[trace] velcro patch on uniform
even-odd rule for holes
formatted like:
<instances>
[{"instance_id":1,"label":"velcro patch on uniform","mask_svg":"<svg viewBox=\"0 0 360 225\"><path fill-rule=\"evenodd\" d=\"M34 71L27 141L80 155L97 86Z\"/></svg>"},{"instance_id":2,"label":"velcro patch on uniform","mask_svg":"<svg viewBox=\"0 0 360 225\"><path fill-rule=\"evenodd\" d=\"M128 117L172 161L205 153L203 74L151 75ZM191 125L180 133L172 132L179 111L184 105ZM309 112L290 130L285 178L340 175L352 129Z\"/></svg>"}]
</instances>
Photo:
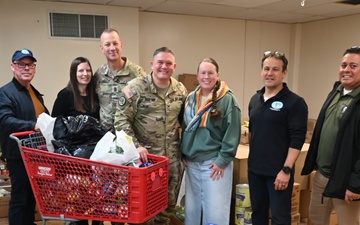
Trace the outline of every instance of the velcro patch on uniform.
<instances>
[{"instance_id":1,"label":"velcro patch on uniform","mask_svg":"<svg viewBox=\"0 0 360 225\"><path fill-rule=\"evenodd\" d=\"M122 106L124 105L126 101L125 98L126 97L121 96L119 99L119 105Z\"/></svg>"},{"instance_id":2,"label":"velcro patch on uniform","mask_svg":"<svg viewBox=\"0 0 360 225\"><path fill-rule=\"evenodd\" d=\"M129 86L125 86L127 87L123 88L123 92L128 99L132 99L130 98L134 95L133 94Z\"/></svg>"}]
</instances>

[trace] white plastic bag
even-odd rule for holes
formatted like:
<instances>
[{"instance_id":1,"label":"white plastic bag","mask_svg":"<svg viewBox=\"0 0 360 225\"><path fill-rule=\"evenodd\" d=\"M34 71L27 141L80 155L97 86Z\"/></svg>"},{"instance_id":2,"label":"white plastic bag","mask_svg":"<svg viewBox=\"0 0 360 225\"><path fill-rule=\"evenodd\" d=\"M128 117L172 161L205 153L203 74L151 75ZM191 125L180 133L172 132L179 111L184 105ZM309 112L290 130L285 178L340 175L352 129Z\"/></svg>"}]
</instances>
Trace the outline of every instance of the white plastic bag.
<instances>
[{"instance_id":1,"label":"white plastic bag","mask_svg":"<svg viewBox=\"0 0 360 225\"><path fill-rule=\"evenodd\" d=\"M41 113L38 118L37 121L38 127L39 125L40 130L46 141L46 146L48 151L53 152L54 152L54 148L51 141L52 140L54 139L53 135L53 131L54 125L56 118L54 118L45 113Z\"/></svg>"},{"instance_id":2,"label":"white plastic bag","mask_svg":"<svg viewBox=\"0 0 360 225\"><path fill-rule=\"evenodd\" d=\"M124 131L116 131L116 136L110 132L107 132L99 141L96 145L93 153L90 158L92 160L105 162L115 164L121 165L125 165L131 162L137 162L139 158L139 154L133 142L131 137L127 135ZM118 153L116 149L122 149L124 153Z\"/></svg>"}]
</instances>

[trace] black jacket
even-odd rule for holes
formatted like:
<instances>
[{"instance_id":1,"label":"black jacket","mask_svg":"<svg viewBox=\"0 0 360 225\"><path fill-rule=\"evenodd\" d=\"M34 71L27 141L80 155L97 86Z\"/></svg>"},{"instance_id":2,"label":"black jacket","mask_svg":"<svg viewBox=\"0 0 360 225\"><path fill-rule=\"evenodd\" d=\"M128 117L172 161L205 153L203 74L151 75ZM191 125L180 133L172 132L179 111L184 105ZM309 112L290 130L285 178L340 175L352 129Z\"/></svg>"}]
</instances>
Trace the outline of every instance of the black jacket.
<instances>
[{"instance_id":1,"label":"black jacket","mask_svg":"<svg viewBox=\"0 0 360 225\"><path fill-rule=\"evenodd\" d=\"M12 81L0 88L0 139L2 151L2 157L8 159L21 159L21 156L17 142L9 138L9 134L16 132L32 130L34 129L37 119L35 113L35 111L30 94L27 89L23 86L13 77ZM37 97L44 106L44 103L44 102L41 94L33 87L33 89ZM45 106L46 112L48 112Z\"/></svg>"},{"instance_id":2,"label":"black jacket","mask_svg":"<svg viewBox=\"0 0 360 225\"><path fill-rule=\"evenodd\" d=\"M339 129L334 148L334 154L332 160L330 177L327 185L324 191L323 196L340 199L344 199L346 190L347 189L355 193L360 194L360 93L353 100L343 115L341 120ZM337 88L340 84L340 82L336 82L333 89L328 96L319 114L310 145L301 174L306 175L310 174L316 167L316 161L321 131L325 116L325 112L332 100L337 95Z\"/></svg>"}]
</instances>

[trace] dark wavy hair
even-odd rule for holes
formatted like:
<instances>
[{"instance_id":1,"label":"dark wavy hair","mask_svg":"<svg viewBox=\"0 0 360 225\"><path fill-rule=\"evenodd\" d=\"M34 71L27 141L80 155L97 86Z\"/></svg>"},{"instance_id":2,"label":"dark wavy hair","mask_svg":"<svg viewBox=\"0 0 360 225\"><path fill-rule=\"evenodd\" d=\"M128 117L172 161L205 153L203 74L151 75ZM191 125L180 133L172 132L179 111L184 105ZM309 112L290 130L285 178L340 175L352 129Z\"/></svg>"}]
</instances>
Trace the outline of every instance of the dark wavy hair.
<instances>
[{"instance_id":1,"label":"dark wavy hair","mask_svg":"<svg viewBox=\"0 0 360 225\"><path fill-rule=\"evenodd\" d=\"M99 106L95 89L96 87L96 79L94 75L93 77L93 71L90 62L87 58L83 57L76 57L72 62L70 68L70 79L67 88L71 89L74 95L74 106L77 111L85 113L87 111L85 110L90 110L92 113L96 111ZM79 83L77 79L77 69L79 64L81 64L82 63L88 63L89 66L91 71L91 79L89 83L86 87L86 93L90 100L90 109L86 109L86 105L81 95L78 86Z\"/></svg>"},{"instance_id":2,"label":"dark wavy hair","mask_svg":"<svg viewBox=\"0 0 360 225\"><path fill-rule=\"evenodd\" d=\"M218 109L216 105L217 101L217 91L219 90L221 82L219 78L216 83L213 89L212 102L212 107L213 107L211 111L210 110L210 115L211 117L216 119L221 117L221 113L219 109ZM197 73L199 72L199 68L201 63L206 62L213 64L215 66L217 74L219 71L219 66L217 62L212 58L205 58L200 62L198 66Z\"/></svg>"}]
</instances>

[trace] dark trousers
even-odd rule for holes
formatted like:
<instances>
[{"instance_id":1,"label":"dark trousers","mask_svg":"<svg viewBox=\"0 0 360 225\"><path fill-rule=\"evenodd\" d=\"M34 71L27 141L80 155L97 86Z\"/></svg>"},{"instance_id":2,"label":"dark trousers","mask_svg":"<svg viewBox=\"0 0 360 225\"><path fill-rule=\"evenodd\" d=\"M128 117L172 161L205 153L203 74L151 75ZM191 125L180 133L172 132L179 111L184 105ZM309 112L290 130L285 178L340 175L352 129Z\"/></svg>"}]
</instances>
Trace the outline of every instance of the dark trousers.
<instances>
[{"instance_id":1,"label":"dark trousers","mask_svg":"<svg viewBox=\"0 0 360 225\"><path fill-rule=\"evenodd\" d=\"M252 210L252 225L268 225L270 216L269 214L269 210L271 207L271 225L291 225L291 199L292 195L294 178L292 173L287 189L279 191L275 190L274 182L276 177L264 176L255 174L249 171L248 176L250 195L251 204Z\"/></svg>"},{"instance_id":2,"label":"dark trousers","mask_svg":"<svg viewBox=\"0 0 360 225\"><path fill-rule=\"evenodd\" d=\"M33 192L31 188L28 176L22 159L8 159L7 164L11 181L11 196L9 204L9 212L8 217L9 221L9 225L34 225L35 215L35 206L36 204Z\"/></svg>"}]
</instances>

